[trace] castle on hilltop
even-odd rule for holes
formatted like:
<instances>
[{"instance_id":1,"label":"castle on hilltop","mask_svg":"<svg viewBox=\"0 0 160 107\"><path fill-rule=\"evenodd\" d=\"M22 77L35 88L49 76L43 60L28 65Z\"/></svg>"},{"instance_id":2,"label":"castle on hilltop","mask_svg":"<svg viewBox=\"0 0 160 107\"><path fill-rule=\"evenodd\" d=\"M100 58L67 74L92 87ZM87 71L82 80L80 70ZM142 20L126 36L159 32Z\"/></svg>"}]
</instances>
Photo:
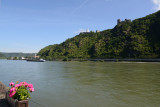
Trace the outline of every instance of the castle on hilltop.
<instances>
[{"instance_id":1,"label":"castle on hilltop","mask_svg":"<svg viewBox=\"0 0 160 107\"><path fill-rule=\"evenodd\" d=\"M102 31L98 30L94 31L90 31L88 28L86 31L80 32L80 34L86 34L92 32L96 33L100 33Z\"/></svg>"},{"instance_id":2,"label":"castle on hilltop","mask_svg":"<svg viewBox=\"0 0 160 107\"><path fill-rule=\"evenodd\" d=\"M127 23L131 22L131 19L126 19L123 21L122 22L119 18L117 21L117 25L125 23Z\"/></svg>"}]
</instances>

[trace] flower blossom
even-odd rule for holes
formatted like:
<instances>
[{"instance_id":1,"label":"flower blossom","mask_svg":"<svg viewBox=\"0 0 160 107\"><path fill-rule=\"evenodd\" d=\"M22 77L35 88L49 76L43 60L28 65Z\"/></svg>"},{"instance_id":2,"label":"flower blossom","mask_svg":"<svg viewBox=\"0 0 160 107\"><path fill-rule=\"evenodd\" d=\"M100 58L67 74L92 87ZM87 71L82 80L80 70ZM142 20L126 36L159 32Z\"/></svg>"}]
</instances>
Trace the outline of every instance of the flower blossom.
<instances>
[{"instance_id":1,"label":"flower blossom","mask_svg":"<svg viewBox=\"0 0 160 107\"><path fill-rule=\"evenodd\" d=\"M33 85L32 84L28 84L29 89L30 88L33 88Z\"/></svg>"},{"instance_id":2,"label":"flower blossom","mask_svg":"<svg viewBox=\"0 0 160 107\"><path fill-rule=\"evenodd\" d=\"M21 85L17 84L15 86L16 88L20 86Z\"/></svg>"},{"instance_id":3,"label":"flower blossom","mask_svg":"<svg viewBox=\"0 0 160 107\"><path fill-rule=\"evenodd\" d=\"M10 89L10 93L13 93L11 92L16 91L15 87L13 87Z\"/></svg>"},{"instance_id":4,"label":"flower blossom","mask_svg":"<svg viewBox=\"0 0 160 107\"><path fill-rule=\"evenodd\" d=\"M24 89L31 92L33 92L34 91L33 85L32 84L29 84L27 82L20 82L19 85L18 82L15 84L12 82L9 85L11 86L10 90L9 90L9 97L14 97L16 99L17 98L17 94L16 93L18 93L18 95L23 96L23 95L20 95L22 92L19 92L19 89ZM16 97L15 94L16 94ZM20 94L19 93L20 93Z\"/></svg>"},{"instance_id":5,"label":"flower blossom","mask_svg":"<svg viewBox=\"0 0 160 107\"><path fill-rule=\"evenodd\" d=\"M13 86L15 84L12 82L8 85Z\"/></svg>"},{"instance_id":6,"label":"flower blossom","mask_svg":"<svg viewBox=\"0 0 160 107\"><path fill-rule=\"evenodd\" d=\"M28 83L26 82L21 82L20 81L19 86L23 86L27 87L28 85Z\"/></svg>"},{"instance_id":7,"label":"flower blossom","mask_svg":"<svg viewBox=\"0 0 160 107\"><path fill-rule=\"evenodd\" d=\"M34 91L34 88L31 88L29 89L31 93L32 92Z\"/></svg>"},{"instance_id":8,"label":"flower blossom","mask_svg":"<svg viewBox=\"0 0 160 107\"><path fill-rule=\"evenodd\" d=\"M15 95L16 91L11 92L9 93L9 97L13 97Z\"/></svg>"},{"instance_id":9,"label":"flower blossom","mask_svg":"<svg viewBox=\"0 0 160 107\"><path fill-rule=\"evenodd\" d=\"M28 87L28 83L27 82L23 82L24 86L27 87Z\"/></svg>"}]
</instances>

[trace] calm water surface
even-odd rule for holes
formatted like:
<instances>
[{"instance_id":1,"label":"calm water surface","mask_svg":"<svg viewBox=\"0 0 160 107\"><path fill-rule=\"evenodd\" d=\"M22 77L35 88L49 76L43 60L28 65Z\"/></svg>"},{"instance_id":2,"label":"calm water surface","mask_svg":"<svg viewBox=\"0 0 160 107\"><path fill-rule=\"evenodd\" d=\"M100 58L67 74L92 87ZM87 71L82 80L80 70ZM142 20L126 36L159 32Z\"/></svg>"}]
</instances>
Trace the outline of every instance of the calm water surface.
<instances>
[{"instance_id":1,"label":"calm water surface","mask_svg":"<svg viewBox=\"0 0 160 107\"><path fill-rule=\"evenodd\" d=\"M33 83L35 88L35 92L31 94L32 98L30 101L30 106L33 107L78 107L160 107L160 63L122 63L100 62L46 62L42 63L36 62L18 61L0 60L0 81L7 85L12 81L14 82L19 81L24 81Z\"/></svg>"}]
</instances>

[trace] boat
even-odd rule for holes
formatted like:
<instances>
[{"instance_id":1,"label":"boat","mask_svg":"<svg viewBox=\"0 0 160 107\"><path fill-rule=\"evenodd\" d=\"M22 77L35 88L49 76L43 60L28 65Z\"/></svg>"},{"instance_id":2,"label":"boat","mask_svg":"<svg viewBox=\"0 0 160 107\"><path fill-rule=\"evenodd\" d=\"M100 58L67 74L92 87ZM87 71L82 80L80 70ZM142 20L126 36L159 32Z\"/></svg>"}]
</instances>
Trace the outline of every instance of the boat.
<instances>
[{"instance_id":1,"label":"boat","mask_svg":"<svg viewBox=\"0 0 160 107\"><path fill-rule=\"evenodd\" d=\"M26 60L26 61L39 62L45 62L47 60L41 59L30 59Z\"/></svg>"},{"instance_id":2,"label":"boat","mask_svg":"<svg viewBox=\"0 0 160 107\"><path fill-rule=\"evenodd\" d=\"M35 56L33 56L25 61L39 62L45 62L47 60L41 59L40 60L40 56L37 56L35 52Z\"/></svg>"}]
</instances>

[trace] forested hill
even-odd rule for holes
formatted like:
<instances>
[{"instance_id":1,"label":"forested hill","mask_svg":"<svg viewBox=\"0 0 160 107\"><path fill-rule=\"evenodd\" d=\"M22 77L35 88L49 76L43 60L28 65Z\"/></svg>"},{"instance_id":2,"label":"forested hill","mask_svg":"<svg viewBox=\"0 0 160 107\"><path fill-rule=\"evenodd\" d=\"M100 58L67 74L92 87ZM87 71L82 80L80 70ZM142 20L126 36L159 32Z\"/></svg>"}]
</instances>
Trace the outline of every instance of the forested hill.
<instances>
[{"instance_id":1,"label":"forested hill","mask_svg":"<svg viewBox=\"0 0 160 107\"><path fill-rule=\"evenodd\" d=\"M160 11L157 12L142 18L137 19L132 21L128 20L122 21L118 20L118 22L116 26L112 29L110 29L99 32L94 33L94 32L85 33L81 33L73 38L69 39L64 42L60 44L51 45L44 48L39 51L39 55L44 58L52 60L52 59L63 58L160 58Z\"/></svg>"},{"instance_id":2,"label":"forested hill","mask_svg":"<svg viewBox=\"0 0 160 107\"><path fill-rule=\"evenodd\" d=\"M1 52L0 55L0 59L3 58L5 58L5 54L4 56Z\"/></svg>"}]
</instances>

